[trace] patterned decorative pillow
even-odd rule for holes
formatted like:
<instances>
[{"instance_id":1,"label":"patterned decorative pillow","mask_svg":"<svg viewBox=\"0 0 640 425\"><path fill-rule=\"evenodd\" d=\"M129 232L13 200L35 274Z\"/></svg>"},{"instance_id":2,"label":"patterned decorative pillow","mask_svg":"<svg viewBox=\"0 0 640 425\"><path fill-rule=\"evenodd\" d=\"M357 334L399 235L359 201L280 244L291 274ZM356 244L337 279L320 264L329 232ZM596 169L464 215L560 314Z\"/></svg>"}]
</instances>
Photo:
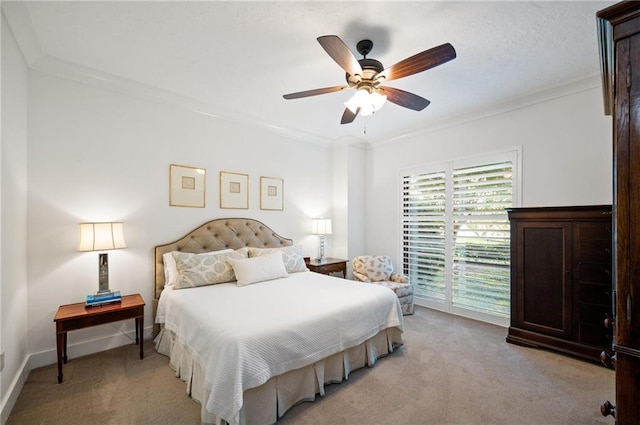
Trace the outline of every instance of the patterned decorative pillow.
<instances>
[{"instance_id":1,"label":"patterned decorative pillow","mask_svg":"<svg viewBox=\"0 0 640 425\"><path fill-rule=\"evenodd\" d=\"M274 252L279 251L282 253L282 257L287 273L292 273L309 271L304 261L302 246L286 246L288 247L270 248L257 248L249 247L249 257L251 258L265 255L269 255Z\"/></svg>"},{"instance_id":2,"label":"patterned decorative pillow","mask_svg":"<svg viewBox=\"0 0 640 425\"><path fill-rule=\"evenodd\" d=\"M373 282L390 281L389 280L393 271L393 265L389 256L358 256L353 261L353 273L363 275L364 281Z\"/></svg>"},{"instance_id":3,"label":"patterned decorative pillow","mask_svg":"<svg viewBox=\"0 0 640 425\"><path fill-rule=\"evenodd\" d=\"M163 254L163 260L165 279L165 287L169 286L173 286L177 282L178 274L174 253L180 252L178 251L171 251ZM206 253L196 254L197 255L214 255L226 253L233 252L233 249L223 249L225 250L220 250Z\"/></svg>"},{"instance_id":4,"label":"patterned decorative pillow","mask_svg":"<svg viewBox=\"0 0 640 425\"><path fill-rule=\"evenodd\" d=\"M236 278L233 268L230 263L230 259L240 259L247 258L248 250L237 250L232 252L218 253L214 252L199 254L195 254L176 252L173 254L176 261L176 267L178 271L178 277L176 282L173 287L177 289L196 287L234 281Z\"/></svg>"},{"instance_id":5,"label":"patterned decorative pillow","mask_svg":"<svg viewBox=\"0 0 640 425\"><path fill-rule=\"evenodd\" d=\"M230 259L229 261L233 267L237 280L237 286L244 286L255 283L285 277L289 277L283 262L282 256L275 252L268 255L264 255L256 257L244 259Z\"/></svg>"}]
</instances>

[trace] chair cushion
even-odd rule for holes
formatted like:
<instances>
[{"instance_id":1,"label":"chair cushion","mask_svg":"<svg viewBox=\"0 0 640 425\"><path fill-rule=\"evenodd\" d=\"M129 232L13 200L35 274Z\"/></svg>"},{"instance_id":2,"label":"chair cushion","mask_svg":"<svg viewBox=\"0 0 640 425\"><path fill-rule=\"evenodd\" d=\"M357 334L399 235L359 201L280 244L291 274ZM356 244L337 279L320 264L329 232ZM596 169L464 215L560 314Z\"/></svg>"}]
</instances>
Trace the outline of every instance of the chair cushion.
<instances>
[{"instance_id":1,"label":"chair cushion","mask_svg":"<svg viewBox=\"0 0 640 425\"><path fill-rule=\"evenodd\" d=\"M389 256L357 256L352 263L354 272L367 277L369 282L374 282L389 281L393 271L393 267L391 259Z\"/></svg>"},{"instance_id":2,"label":"chair cushion","mask_svg":"<svg viewBox=\"0 0 640 425\"><path fill-rule=\"evenodd\" d=\"M383 282L371 282L379 285L384 286L390 289L399 297L412 296L413 294L413 285L394 282L388 281Z\"/></svg>"}]
</instances>

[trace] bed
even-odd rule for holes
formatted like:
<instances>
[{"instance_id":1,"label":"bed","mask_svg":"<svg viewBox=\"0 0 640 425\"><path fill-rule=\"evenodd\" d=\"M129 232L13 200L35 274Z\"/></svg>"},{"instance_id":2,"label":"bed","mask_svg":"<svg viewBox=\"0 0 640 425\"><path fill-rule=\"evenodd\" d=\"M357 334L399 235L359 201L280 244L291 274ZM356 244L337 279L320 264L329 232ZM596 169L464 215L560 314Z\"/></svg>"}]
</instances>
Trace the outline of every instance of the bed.
<instances>
[{"instance_id":1,"label":"bed","mask_svg":"<svg viewBox=\"0 0 640 425\"><path fill-rule=\"evenodd\" d=\"M186 384L187 393L201 404L202 424L272 424L298 402L315 400L316 395L324 395L324 384L343 382L353 370L374 365L377 359L394 351L403 344L402 335L403 318L399 301L393 292L378 285L368 285L308 271L301 256L302 249L257 220L241 218L211 220L176 241L155 247L154 312L157 334L155 341L156 351L169 357L169 365ZM202 265L206 262L208 271L217 270L213 281L229 279L228 268L234 271L233 280L211 284L191 285L202 278ZM174 286L165 286L168 278ZM189 274L197 269L196 278Z\"/></svg>"}]
</instances>

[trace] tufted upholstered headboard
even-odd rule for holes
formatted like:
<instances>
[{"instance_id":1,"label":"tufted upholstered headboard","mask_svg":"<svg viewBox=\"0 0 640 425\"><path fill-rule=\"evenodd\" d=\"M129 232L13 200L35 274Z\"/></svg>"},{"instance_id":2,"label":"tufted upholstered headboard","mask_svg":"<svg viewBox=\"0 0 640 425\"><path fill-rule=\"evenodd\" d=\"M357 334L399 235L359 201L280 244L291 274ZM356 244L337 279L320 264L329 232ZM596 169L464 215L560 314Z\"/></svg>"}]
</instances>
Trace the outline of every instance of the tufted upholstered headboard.
<instances>
[{"instance_id":1,"label":"tufted upholstered headboard","mask_svg":"<svg viewBox=\"0 0 640 425\"><path fill-rule=\"evenodd\" d=\"M293 240L281 236L260 221L246 218L222 218L210 221L200 226L181 238L171 243L156 246L154 250L154 295L153 306L154 322L158 301L164 288L165 280L163 260L163 254L172 251L178 251L190 253L201 253L230 248L237 249L244 247L272 248L293 245Z\"/></svg>"}]
</instances>

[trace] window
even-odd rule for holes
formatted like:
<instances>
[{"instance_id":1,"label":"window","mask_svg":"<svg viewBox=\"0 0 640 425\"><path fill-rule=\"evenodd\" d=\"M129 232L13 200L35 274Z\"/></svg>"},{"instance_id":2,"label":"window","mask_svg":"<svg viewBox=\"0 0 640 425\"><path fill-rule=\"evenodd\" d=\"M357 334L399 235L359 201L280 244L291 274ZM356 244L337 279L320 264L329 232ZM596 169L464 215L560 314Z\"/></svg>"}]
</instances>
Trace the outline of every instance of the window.
<instances>
[{"instance_id":1,"label":"window","mask_svg":"<svg viewBox=\"0 0 640 425\"><path fill-rule=\"evenodd\" d=\"M514 205L515 193L517 151L472 160L456 161L402 171L402 200L403 266L404 272L414 285L414 294L417 303L454 313L502 324L508 324L510 309L510 230L506 209Z\"/></svg>"}]
</instances>

